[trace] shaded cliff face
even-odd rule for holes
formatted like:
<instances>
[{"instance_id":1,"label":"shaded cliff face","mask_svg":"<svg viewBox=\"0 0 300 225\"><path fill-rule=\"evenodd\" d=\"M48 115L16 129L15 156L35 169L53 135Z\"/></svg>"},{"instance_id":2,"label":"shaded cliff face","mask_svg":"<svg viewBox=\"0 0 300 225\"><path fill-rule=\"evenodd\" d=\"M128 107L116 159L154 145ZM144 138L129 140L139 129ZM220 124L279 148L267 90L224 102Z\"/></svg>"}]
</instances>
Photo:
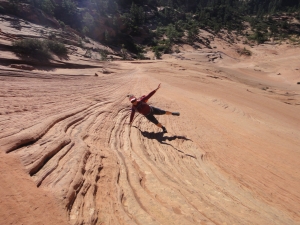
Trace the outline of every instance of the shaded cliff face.
<instances>
[{"instance_id":1,"label":"shaded cliff face","mask_svg":"<svg viewBox=\"0 0 300 225\"><path fill-rule=\"evenodd\" d=\"M73 24L78 24L77 30L72 28L68 25L63 23L57 19L54 15L48 14L37 8L29 4L23 3L18 4L14 5L9 3L9 1L2 0L0 2L1 12L7 14L11 14L30 22L44 26L48 26L55 29L63 29L69 32L75 33L83 38L85 34L98 41L105 41L105 32L107 32L110 37L113 38L116 36L116 31L122 30L126 30L126 27L119 15L114 16L113 18L101 16L96 15L95 7L87 5L85 9L82 11L76 17L75 14L73 19L77 21L77 22ZM92 21L85 21L85 16L86 12L93 16ZM82 32L84 27L88 28L86 32ZM84 20L82 21L78 21L79 19ZM62 4L60 2L55 4ZM114 26L111 25L114 24Z\"/></svg>"},{"instance_id":2,"label":"shaded cliff face","mask_svg":"<svg viewBox=\"0 0 300 225\"><path fill-rule=\"evenodd\" d=\"M179 54L163 55L163 60L102 62L84 57L85 51L79 47L69 44L70 51L67 59L55 59L45 68L35 64L35 69L28 71L9 67L9 63L3 63L3 59L30 64L31 61L23 61L9 51L10 40L27 34L38 35L40 27L24 28L20 30L1 23L0 110L0 203L0 224L184 224L300 224L299 188L300 184L299 163L300 88L297 84L300 76L299 59L299 48L283 45L267 45L251 48L251 56L241 55L236 50L250 47L240 43L236 44L229 43L221 37L212 37L210 33L203 34L203 46L197 50L187 45L181 45ZM179 117L162 115L156 117L169 131L165 134L141 115L136 115L132 128L128 125L131 106L126 95L142 96L155 89L160 82L162 86L147 103L162 109L181 112Z\"/></svg>"},{"instance_id":3,"label":"shaded cliff face","mask_svg":"<svg viewBox=\"0 0 300 225\"><path fill-rule=\"evenodd\" d=\"M16 5L11 4L9 1L1 0L0 3L1 8L1 13L6 13L15 15L26 20L30 22L47 26L50 26L55 28L59 28L60 27L59 23L54 17L50 16L38 9L28 4L24 3L23 3Z\"/></svg>"}]
</instances>

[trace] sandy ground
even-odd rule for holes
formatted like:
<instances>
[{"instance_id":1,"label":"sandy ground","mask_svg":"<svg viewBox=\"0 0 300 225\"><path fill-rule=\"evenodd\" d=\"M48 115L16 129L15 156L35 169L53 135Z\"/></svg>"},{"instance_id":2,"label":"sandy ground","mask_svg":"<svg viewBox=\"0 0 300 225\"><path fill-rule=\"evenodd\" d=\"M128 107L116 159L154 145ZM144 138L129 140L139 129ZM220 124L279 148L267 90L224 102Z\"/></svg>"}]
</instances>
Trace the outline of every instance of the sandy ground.
<instances>
[{"instance_id":1,"label":"sandy ground","mask_svg":"<svg viewBox=\"0 0 300 225\"><path fill-rule=\"evenodd\" d=\"M233 47L216 40L214 50L195 50L184 45L180 54L164 55L163 60L147 61L99 63L99 69L63 69L24 71L1 66L0 71L0 207L0 224L183 224L209 224L272 224L289 225L300 224L300 132L300 84L300 53L300 48L282 45L268 45L252 47L252 57L239 56ZM167 110L181 112L180 116L156 116L169 132L164 135L159 128L148 122L142 115L137 115L131 128L128 124L130 108L126 94L144 95L155 89L160 82L161 87L150 100L149 104ZM113 73L101 74L102 66Z\"/></svg>"}]
</instances>

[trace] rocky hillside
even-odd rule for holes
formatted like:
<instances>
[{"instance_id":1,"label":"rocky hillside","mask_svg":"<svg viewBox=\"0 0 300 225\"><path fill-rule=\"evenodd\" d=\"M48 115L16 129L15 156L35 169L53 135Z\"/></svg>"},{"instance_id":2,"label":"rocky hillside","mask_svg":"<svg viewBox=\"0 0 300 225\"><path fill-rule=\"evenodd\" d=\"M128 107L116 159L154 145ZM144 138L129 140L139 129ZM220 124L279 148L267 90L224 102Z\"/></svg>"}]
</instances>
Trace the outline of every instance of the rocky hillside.
<instances>
[{"instance_id":1,"label":"rocky hillside","mask_svg":"<svg viewBox=\"0 0 300 225\"><path fill-rule=\"evenodd\" d=\"M171 53L176 51L176 46L183 44L195 45L200 44L208 45L207 39L199 38L201 29L216 35L222 35L222 31L226 31L224 38L231 36L228 40L232 42L236 41L234 33L247 38L247 43L252 44L256 43L260 44L269 41L283 41L288 39L299 44L300 26L299 22L300 16L300 7L297 2L283 3L271 0L266 0L259 3L253 0L247 2L235 0L228 1L216 0L212 2L201 0L187 1L150 1L145 2L139 1L128 1L124 0L119 2L99 0L94 1L88 0L66 0L62 1L46 0L41 1L31 0L0 0L0 13L13 15L33 23L50 27L63 32L76 34L78 39L90 38L119 52L120 57L126 58L124 52L129 53L130 57L145 59L145 53L149 50L154 52L157 57L165 53Z\"/></svg>"}]
</instances>

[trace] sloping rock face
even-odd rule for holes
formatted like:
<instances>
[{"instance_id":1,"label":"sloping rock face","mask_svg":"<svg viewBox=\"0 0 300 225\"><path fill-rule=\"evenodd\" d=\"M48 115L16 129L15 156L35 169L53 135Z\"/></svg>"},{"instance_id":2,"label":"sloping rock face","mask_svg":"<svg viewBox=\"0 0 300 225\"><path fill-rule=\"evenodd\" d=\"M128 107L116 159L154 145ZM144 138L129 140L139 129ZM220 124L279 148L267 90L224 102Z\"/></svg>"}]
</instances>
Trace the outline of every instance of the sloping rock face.
<instances>
[{"instance_id":1,"label":"sloping rock face","mask_svg":"<svg viewBox=\"0 0 300 225\"><path fill-rule=\"evenodd\" d=\"M70 224L223 224L299 224L299 180L298 148L300 139L298 129L299 119L299 106L286 104L277 99L276 91L269 94L255 87L255 82L260 83L264 81L250 78L248 86L244 86L248 81L240 81L231 70L208 68L196 66L193 60L138 64L122 63L105 65L111 70L120 71L112 75L93 76L99 70L95 69L90 76L75 75L70 69L60 73L25 72L1 70L0 77L4 87L0 91L0 111L1 115L0 130L0 150L12 157L18 158L39 190L47 190L55 196L64 208ZM169 132L165 134L142 116L136 116L132 127L128 126L130 110L129 102L126 96L132 93L139 95L146 94L155 88L159 82L163 87L150 99L149 104L168 110L181 112L181 116L156 116L167 128ZM279 84L276 89L277 91L284 87ZM186 69L183 76L181 68Z\"/></svg>"},{"instance_id":2,"label":"sloping rock face","mask_svg":"<svg viewBox=\"0 0 300 225\"><path fill-rule=\"evenodd\" d=\"M250 224L281 224L300 225L300 197L299 148L300 144L299 123L300 119L299 60L299 49L282 46L260 46L251 49L252 55L242 60L233 48L220 40L209 40L208 45L216 46L216 50L195 50L190 46L183 46L181 54L165 55L161 61L101 62L83 57L84 51L78 47L66 60L57 60L49 67L31 71L23 71L9 67L2 60L6 58L20 63L20 59L10 53L8 41L29 34L37 38L41 27L35 27L34 33L23 26L23 20L18 35L10 35L11 27L0 33L3 38L0 53L1 58L0 77L0 224L62 224L166 224ZM163 115L156 117L167 129L169 133L162 133L160 129L140 115L136 115L132 127L128 125L131 107L126 95L131 94L138 96L149 94L160 82L162 86L147 103L162 109L181 112L180 117Z\"/></svg>"},{"instance_id":3,"label":"sloping rock face","mask_svg":"<svg viewBox=\"0 0 300 225\"><path fill-rule=\"evenodd\" d=\"M42 224L49 225L53 224L60 225L65 225L69 224L66 216L66 212L57 200L53 199L52 193L42 189L37 189L35 184L31 178L24 172L24 167L20 163L19 158L12 155L8 155L1 151L0 152L0 179L1 183L0 190L0 224L25 224L38 225Z\"/></svg>"}]
</instances>

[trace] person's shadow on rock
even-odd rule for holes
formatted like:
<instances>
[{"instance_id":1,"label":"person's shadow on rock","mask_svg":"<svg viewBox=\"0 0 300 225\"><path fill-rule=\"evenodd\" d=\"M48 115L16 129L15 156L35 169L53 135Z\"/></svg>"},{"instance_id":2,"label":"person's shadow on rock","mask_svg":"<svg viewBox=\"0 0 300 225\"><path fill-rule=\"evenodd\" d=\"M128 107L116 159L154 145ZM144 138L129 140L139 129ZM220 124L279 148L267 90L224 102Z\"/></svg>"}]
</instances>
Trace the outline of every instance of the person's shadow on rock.
<instances>
[{"instance_id":1,"label":"person's shadow on rock","mask_svg":"<svg viewBox=\"0 0 300 225\"><path fill-rule=\"evenodd\" d=\"M172 141L177 139L181 139L187 141L191 141L193 140L186 138L188 137L175 135L171 136L163 136L167 133L161 132L156 133L154 132L142 131L141 129L136 126L132 126L139 130L143 136L149 139L154 139L158 141L159 143L171 146L171 147L179 152L180 152L186 155L191 157L195 158L197 157L187 154L181 150L176 148L171 144L164 142L167 141Z\"/></svg>"}]
</instances>

